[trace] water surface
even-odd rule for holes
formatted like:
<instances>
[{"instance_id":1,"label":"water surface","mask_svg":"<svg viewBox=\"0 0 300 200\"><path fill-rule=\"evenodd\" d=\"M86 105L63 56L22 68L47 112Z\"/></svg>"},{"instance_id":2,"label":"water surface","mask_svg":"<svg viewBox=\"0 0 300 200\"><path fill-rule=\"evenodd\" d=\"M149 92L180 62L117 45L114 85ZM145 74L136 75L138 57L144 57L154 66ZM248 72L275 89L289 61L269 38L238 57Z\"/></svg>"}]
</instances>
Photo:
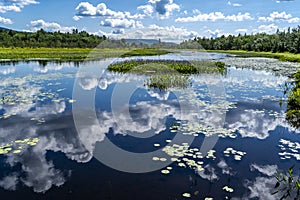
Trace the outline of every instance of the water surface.
<instances>
[{"instance_id":1,"label":"water surface","mask_svg":"<svg viewBox=\"0 0 300 200\"><path fill-rule=\"evenodd\" d=\"M113 59L101 61L77 63L49 63L41 65L37 62L4 63L0 69L0 143L1 147L0 152L0 193L3 198L18 199L146 199L186 199L185 195L191 195L190 199L204 199L210 197L217 199L233 198L240 199L277 199L281 194L271 195L276 182L274 176L277 169L285 170L294 165L298 170L300 157L299 131L289 125L285 118L286 105L287 101L283 86L285 82L291 81L287 74L254 68L247 68L247 63L259 65L267 61L229 58L222 54L214 54L183 52L179 54L151 57L151 59L200 59L223 60L228 65L226 74L201 74L192 76L192 86L183 90L173 89L163 91L145 86L145 76L107 72L106 67ZM133 160L122 160L119 167L111 168L101 162L93 156L101 147L108 140L120 149L139 154L153 152L144 158L150 163L148 173L129 173L117 170L119 168L126 169L125 165L136 166L144 165ZM76 130L72 107L76 107L85 125ZM105 154L109 157L115 156L114 149L105 149ZM73 88L79 91L81 99L74 98ZM97 121L91 118L91 107L97 115ZM95 92L95 98L91 101L88 97L91 92ZM283 64L273 60L271 64L277 67ZM164 164L168 164L154 171L150 169ZM206 144L217 139L215 144ZM161 170L167 170L171 173L166 174ZM281 106L279 100L284 100ZM204 147L210 147L206 152ZM231 189L227 191L225 186Z\"/></svg>"}]
</instances>

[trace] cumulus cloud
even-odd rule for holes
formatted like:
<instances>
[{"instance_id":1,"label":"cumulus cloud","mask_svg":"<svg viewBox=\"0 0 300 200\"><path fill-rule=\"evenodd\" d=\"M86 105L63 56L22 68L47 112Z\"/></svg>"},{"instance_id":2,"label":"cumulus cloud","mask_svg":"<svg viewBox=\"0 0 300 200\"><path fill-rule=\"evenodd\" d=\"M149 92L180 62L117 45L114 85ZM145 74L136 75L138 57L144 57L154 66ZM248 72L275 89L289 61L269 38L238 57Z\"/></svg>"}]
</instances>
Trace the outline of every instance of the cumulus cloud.
<instances>
[{"instance_id":1,"label":"cumulus cloud","mask_svg":"<svg viewBox=\"0 0 300 200\"><path fill-rule=\"evenodd\" d=\"M121 37L125 38L129 38L150 39L159 39L159 38L164 41L177 42L188 39L190 39L194 38L198 36L198 33L194 31L188 31L188 30L184 28L180 28L173 26L169 26L163 27L153 24L148 27L149 28L142 29L138 29L127 33L123 35L121 35Z\"/></svg>"},{"instance_id":2,"label":"cumulus cloud","mask_svg":"<svg viewBox=\"0 0 300 200\"><path fill-rule=\"evenodd\" d=\"M188 17L183 17L175 19L176 22L189 22L208 21L213 21L213 22L218 20L233 21L238 21L253 20L253 19L250 14L251 13L245 12L247 13L240 13L240 12L236 15L237 14L229 15L225 16L222 12L212 12L210 13L200 13L200 14Z\"/></svg>"},{"instance_id":3,"label":"cumulus cloud","mask_svg":"<svg viewBox=\"0 0 300 200\"><path fill-rule=\"evenodd\" d=\"M209 30L206 30L204 34L205 34L209 37L210 37L214 38L219 37L223 35L226 36L230 35L230 33L226 33L219 29L213 30L207 29Z\"/></svg>"},{"instance_id":4,"label":"cumulus cloud","mask_svg":"<svg viewBox=\"0 0 300 200\"><path fill-rule=\"evenodd\" d=\"M2 17L0 15L0 23L5 24L12 24L13 23L11 19Z\"/></svg>"},{"instance_id":5,"label":"cumulus cloud","mask_svg":"<svg viewBox=\"0 0 300 200\"><path fill-rule=\"evenodd\" d=\"M122 28L114 30L113 29L112 34L124 34L125 32L126 31Z\"/></svg>"},{"instance_id":6,"label":"cumulus cloud","mask_svg":"<svg viewBox=\"0 0 300 200\"><path fill-rule=\"evenodd\" d=\"M154 11L154 10L153 6L149 5L143 5L138 7L137 8L137 9L142 11L145 15L150 16L151 16Z\"/></svg>"},{"instance_id":7,"label":"cumulus cloud","mask_svg":"<svg viewBox=\"0 0 300 200\"><path fill-rule=\"evenodd\" d=\"M0 5L0 13L5 13L11 11L16 12L20 12L21 10L21 8L15 5L7 5L9 6Z\"/></svg>"},{"instance_id":8,"label":"cumulus cloud","mask_svg":"<svg viewBox=\"0 0 300 200\"><path fill-rule=\"evenodd\" d=\"M102 21L100 22L101 26L103 26L115 28L143 28L143 26L141 22L139 21L135 22L137 21L130 19L117 19L119 18L113 19L109 18Z\"/></svg>"},{"instance_id":9,"label":"cumulus cloud","mask_svg":"<svg viewBox=\"0 0 300 200\"><path fill-rule=\"evenodd\" d=\"M270 25L260 25L257 30L254 30L255 32L258 31L256 32L268 33L272 33L276 32L276 31L279 27L277 25L273 24L268 24Z\"/></svg>"},{"instance_id":10,"label":"cumulus cloud","mask_svg":"<svg viewBox=\"0 0 300 200\"><path fill-rule=\"evenodd\" d=\"M180 6L177 4L172 1L174 0L149 0L149 3L154 7L156 12L161 16L164 18L164 17L168 18L172 13L172 12L177 10L178 11L180 10Z\"/></svg>"},{"instance_id":11,"label":"cumulus cloud","mask_svg":"<svg viewBox=\"0 0 300 200\"><path fill-rule=\"evenodd\" d=\"M174 0L149 0L147 5L142 5L137 8L137 9L142 11L145 15L150 16L155 12L156 12L161 19L168 18L174 11L178 11L180 10L180 6L177 4L172 1Z\"/></svg>"},{"instance_id":12,"label":"cumulus cloud","mask_svg":"<svg viewBox=\"0 0 300 200\"><path fill-rule=\"evenodd\" d=\"M258 21L261 22L269 22L284 21L290 23L296 23L300 21L300 18L296 17L294 17L290 14L287 14L285 11L281 12L275 11L271 13L270 14L270 15L266 17L262 16L258 18Z\"/></svg>"},{"instance_id":13,"label":"cumulus cloud","mask_svg":"<svg viewBox=\"0 0 300 200\"><path fill-rule=\"evenodd\" d=\"M47 22L41 19L33 21L31 21L29 26L31 30L32 31L36 31L41 29L45 29L43 30L51 32L57 31L66 32L71 32L76 27L68 27L62 26L59 24L55 22Z\"/></svg>"},{"instance_id":14,"label":"cumulus cloud","mask_svg":"<svg viewBox=\"0 0 300 200\"><path fill-rule=\"evenodd\" d=\"M77 12L75 16L78 16L72 19L78 20L81 17L97 17L95 16L101 17L118 18L122 18L122 19L126 18L133 19L143 19L145 15L143 14L136 14L132 15L130 12L126 12L114 11L108 8L107 7L105 3L101 3L95 6L88 2L81 2L76 8L76 12Z\"/></svg>"}]
</instances>

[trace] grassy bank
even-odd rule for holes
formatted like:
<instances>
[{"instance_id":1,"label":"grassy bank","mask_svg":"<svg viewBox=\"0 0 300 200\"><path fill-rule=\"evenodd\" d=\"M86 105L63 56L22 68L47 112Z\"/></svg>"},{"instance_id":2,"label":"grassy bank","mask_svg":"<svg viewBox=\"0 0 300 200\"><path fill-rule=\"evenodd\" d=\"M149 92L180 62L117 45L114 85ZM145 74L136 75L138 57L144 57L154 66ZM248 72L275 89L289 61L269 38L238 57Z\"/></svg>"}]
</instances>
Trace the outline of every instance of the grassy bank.
<instances>
[{"instance_id":1,"label":"grassy bank","mask_svg":"<svg viewBox=\"0 0 300 200\"><path fill-rule=\"evenodd\" d=\"M155 55L160 55L169 53L168 51L155 49L128 49L124 48L118 49L108 49L110 48L102 49L80 48L0 48L0 60L11 60L15 61L20 60L36 60L40 59L47 60L75 61L91 60L95 60L103 58L114 57L144 56Z\"/></svg>"},{"instance_id":2,"label":"grassy bank","mask_svg":"<svg viewBox=\"0 0 300 200\"><path fill-rule=\"evenodd\" d=\"M125 61L114 63L108 66L108 70L113 72L128 73L140 74L144 74L165 73L163 74L172 73L175 71L182 74L188 74L211 73L221 73L225 71L225 64L221 62L216 62L202 61L192 62L181 60L183 61L169 60L145 60L142 59L138 60L133 60Z\"/></svg>"},{"instance_id":3,"label":"grassy bank","mask_svg":"<svg viewBox=\"0 0 300 200\"><path fill-rule=\"evenodd\" d=\"M263 52L246 51L240 50L207 50L207 52L217 52L222 53L231 54L235 55L239 57L262 57L273 58L277 59L281 61L300 62L300 54L296 54L285 52L287 53L281 53Z\"/></svg>"}]
</instances>

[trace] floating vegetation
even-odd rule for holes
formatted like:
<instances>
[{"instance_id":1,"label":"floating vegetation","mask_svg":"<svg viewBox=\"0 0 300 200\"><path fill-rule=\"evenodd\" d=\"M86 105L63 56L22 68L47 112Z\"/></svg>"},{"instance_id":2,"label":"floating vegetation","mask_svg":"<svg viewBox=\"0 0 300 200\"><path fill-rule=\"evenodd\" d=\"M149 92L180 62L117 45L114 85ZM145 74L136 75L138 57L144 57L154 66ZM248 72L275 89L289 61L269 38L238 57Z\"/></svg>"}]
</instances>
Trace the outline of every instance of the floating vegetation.
<instances>
[{"instance_id":1,"label":"floating vegetation","mask_svg":"<svg viewBox=\"0 0 300 200\"><path fill-rule=\"evenodd\" d=\"M224 190L227 192L233 193L232 192L235 190L233 188L226 186L224 186L223 189Z\"/></svg>"},{"instance_id":2,"label":"floating vegetation","mask_svg":"<svg viewBox=\"0 0 300 200\"><path fill-rule=\"evenodd\" d=\"M203 159L203 157L201 151L200 153L198 148L190 148L189 150L189 146L188 143L182 143L182 145L174 144L171 146L167 146L163 148L163 152L164 152L173 158L170 159L174 162L177 162L177 166L185 168L188 167L197 171L201 171L205 169L202 166L204 162L198 159ZM178 159L181 158L182 156L182 159Z\"/></svg>"},{"instance_id":3,"label":"floating vegetation","mask_svg":"<svg viewBox=\"0 0 300 200\"><path fill-rule=\"evenodd\" d=\"M73 99L69 99L68 102L71 103L73 103L77 101Z\"/></svg>"},{"instance_id":4,"label":"floating vegetation","mask_svg":"<svg viewBox=\"0 0 300 200\"><path fill-rule=\"evenodd\" d=\"M25 138L27 139L20 140L16 140L11 142L7 144L4 144L0 146L0 154L7 154L11 152L14 154L19 154L23 151L22 150L29 146L34 146L39 142L39 138Z\"/></svg>"},{"instance_id":5,"label":"floating vegetation","mask_svg":"<svg viewBox=\"0 0 300 200\"><path fill-rule=\"evenodd\" d=\"M217 151L213 150L210 150L207 154L206 158L209 158L207 159L212 158L213 160L216 159L215 155L213 154Z\"/></svg>"},{"instance_id":6,"label":"floating vegetation","mask_svg":"<svg viewBox=\"0 0 300 200\"><path fill-rule=\"evenodd\" d=\"M239 151L234 149L230 147L229 147L225 150L223 151L225 152L223 152L226 157L230 157L228 156L233 155L234 159L238 161L240 161L245 154L246 156L246 152Z\"/></svg>"},{"instance_id":7,"label":"floating vegetation","mask_svg":"<svg viewBox=\"0 0 300 200\"><path fill-rule=\"evenodd\" d=\"M288 140L282 139L280 139L279 143L281 143L277 146L279 146L282 152L278 153L278 154L282 160L294 158L297 160L300 160L300 152L299 154L300 147L300 143L296 142L292 142Z\"/></svg>"},{"instance_id":8,"label":"floating vegetation","mask_svg":"<svg viewBox=\"0 0 300 200\"><path fill-rule=\"evenodd\" d=\"M153 75L149 77L145 80L145 85L149 88L153 88L157 89L164 90L171 88L183 89L191 86L191 80L188 76L176 74L165 74L163 75Z\"/></svg>"},{"instance_id":9,"label":"floating vegetation","mask_svg":"<svg viewBox=\"0 0 300 200\"><path fill-rule=\"evenodd\" d=\"M191 194L189 193L183 193L182 196L186 198L191 198Z\"/></svg>"},{"instance_id":10,"label":"floating vegetation","mask_svg":"<svg viewBox=\"0 0 300 200\"><path fill-rule=\"evenodd\" d=\"M166 170L161 170L161 173L164 174L169 174L170 172L171 171L164 169Z\"/></svg>"}]
</instances>

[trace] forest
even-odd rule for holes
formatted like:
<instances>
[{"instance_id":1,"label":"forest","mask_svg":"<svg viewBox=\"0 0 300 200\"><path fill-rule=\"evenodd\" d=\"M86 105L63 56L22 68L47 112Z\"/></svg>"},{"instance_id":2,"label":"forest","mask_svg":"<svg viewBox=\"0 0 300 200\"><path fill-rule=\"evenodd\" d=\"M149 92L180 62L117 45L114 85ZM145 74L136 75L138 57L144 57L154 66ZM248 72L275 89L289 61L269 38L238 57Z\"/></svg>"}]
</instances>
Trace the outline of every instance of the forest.
<instances>
[{"instance_id":1,"label":"forest","mask_svg":"<svg viewBox=\"0 0 300 200\"><path fill-rule=\"evenodd\" d=\"M274 34L259 33L250 35L244 34L245 35L240 34L236 36L232 35L226 36L222 35L221 37L215 38L210 38L200 37L193 39L196 41L205 49L210 50L244 50L249 51L268 52L279 53L283 52L296 53L294 54L300 53L300 25L296 28L289 28L285 31L278 31Z\"/></svg>"},{"instance_id":2,"label":"forest","mask_svg":"<svg viewBox=\"0 0 300 200\"><path fill-rule=\"evenodd\" d=\"M106 40L106 36L102 36L102 37L87 33L86 31L80 31L80 32L76 29L73 30L72 33L51 32L47 32L42 29L35 32L22 32L11 30L6 29L2 29L0 32L0 47L31 47L35 48L40 47L65 48L93 48L103 41Z\"/></svg>"}]
</instances>

